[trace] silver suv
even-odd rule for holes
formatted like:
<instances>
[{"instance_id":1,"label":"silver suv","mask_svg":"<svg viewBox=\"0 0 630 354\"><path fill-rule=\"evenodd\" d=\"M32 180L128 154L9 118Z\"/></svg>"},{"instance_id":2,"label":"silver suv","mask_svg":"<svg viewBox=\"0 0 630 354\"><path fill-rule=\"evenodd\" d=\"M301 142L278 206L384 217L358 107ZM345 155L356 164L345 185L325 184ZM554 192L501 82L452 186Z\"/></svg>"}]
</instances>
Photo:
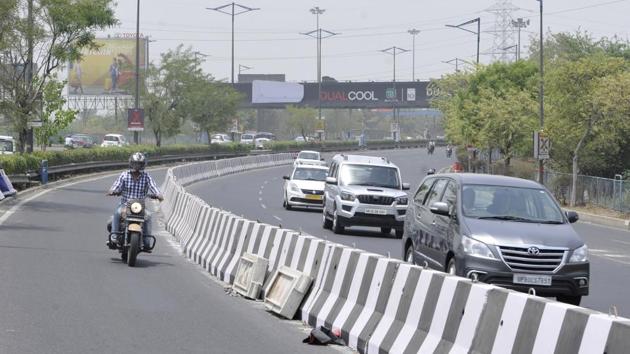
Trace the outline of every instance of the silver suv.
<instances>
[{"instance_id":1,"label":"silver suv","mask_svg":"<svg viewBox=\"0 0 630 354\"><path fill-rule=\"evenodd\" d=\"M336 233L343 233L345 227L354 226L362 226L379 227L383 233L389 234L393 228L397 237L401 238L403 234L403 227L408 201L407 194L403 191L409 189L409 183L402 183L399 168L384 157L349 155L340 154L333 157L328 173L324 195L323 228L332 229Z\"/></svg>"}]
</instances>

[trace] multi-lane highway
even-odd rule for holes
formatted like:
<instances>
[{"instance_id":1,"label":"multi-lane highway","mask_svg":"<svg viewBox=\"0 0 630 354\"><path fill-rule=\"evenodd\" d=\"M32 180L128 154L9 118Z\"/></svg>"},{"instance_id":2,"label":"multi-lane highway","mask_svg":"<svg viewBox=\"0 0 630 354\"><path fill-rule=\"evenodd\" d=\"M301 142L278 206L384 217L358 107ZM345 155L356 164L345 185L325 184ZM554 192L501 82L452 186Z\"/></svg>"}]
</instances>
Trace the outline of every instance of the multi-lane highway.
<instances>
[{"instance_id":1,"label":"multi-lane highway","mask_svg":"<svg viewBox=\"0 0 630 354\"><path fill-rule=\"evenodd\" d=\"M282 206L282 176L291 173L291 166L280 167L253 171L198 183L190 186L188 190L204 199L210 204L221 207L248 218L293 229L347 245L352 245L365 250L385 255L389 253L393 257L400 258L402 251L401 241L392 237L387 238L375 229L352 228L343 235L338 235L322 228L321 212L304 210L285 210ZM578 222L574 227L591 249L591 280L590 295L582 300L582 305L606 313L614 304L621 316L630 317L630 299L627 290L630 279L630 232L622 230ZM387 157L400 167L404 181L411 183L413 192L429 168L440 168L448 165L453 161L446 158L443 149L437 149L434 155L427 155L426 150L411 149L413 150L369 151L364 153Z\"/></svg>"},{"instance_id":2,"label":"multi-lane highway","mask_svg":"<svg viewBox=\"0 0 630 354\"><path fill-rule=\"evenodd\" d=\"M222 286L211 280L200 268L186 260L169 242L169 237L161 235L153 254L140 254L136 268L130 268L120 262L118 254L106 248L105 221L112 212L116 201L104 194L114 180L114 175L98 178L53 189L26 202L18 210L13 209L14 199L0 203L0 353L316 353L339 352L332 348L308 346L300 342L307 334L296 323L284 321L265 312L261 306L237 297L228 296ZM154 173L160 184L164 175L163 169Z\"/></svg>"}]
</instances>

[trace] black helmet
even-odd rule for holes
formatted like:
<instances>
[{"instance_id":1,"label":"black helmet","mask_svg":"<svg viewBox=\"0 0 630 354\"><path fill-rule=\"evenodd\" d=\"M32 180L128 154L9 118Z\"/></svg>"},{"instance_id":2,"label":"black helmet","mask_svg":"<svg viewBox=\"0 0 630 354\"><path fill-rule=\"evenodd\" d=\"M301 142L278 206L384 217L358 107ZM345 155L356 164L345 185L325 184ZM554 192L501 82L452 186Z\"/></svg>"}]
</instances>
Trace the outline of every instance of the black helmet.
<instances>
[{"instance_id":1,"label":"black helmet","mask_svg":"<svg viewBox=\"0 0 630 354\"><path fill-rule=\"evenodd\" d=\"M436 170L433 168L431 168L427 170L427 175L432 175L436 173Z\"/></svg>"},{"instance_id":2,"label":"black helmet","mask_svg":"<svg viewBox=\"0 0 630 354\"><path fill-rule=\"evenodd\" d=\"M129 159L129 166L130 170L137 172L144 170L146 165L146 160L145 155L139 152L136 152L131 155Z\"/></svg>"}]
</instances>

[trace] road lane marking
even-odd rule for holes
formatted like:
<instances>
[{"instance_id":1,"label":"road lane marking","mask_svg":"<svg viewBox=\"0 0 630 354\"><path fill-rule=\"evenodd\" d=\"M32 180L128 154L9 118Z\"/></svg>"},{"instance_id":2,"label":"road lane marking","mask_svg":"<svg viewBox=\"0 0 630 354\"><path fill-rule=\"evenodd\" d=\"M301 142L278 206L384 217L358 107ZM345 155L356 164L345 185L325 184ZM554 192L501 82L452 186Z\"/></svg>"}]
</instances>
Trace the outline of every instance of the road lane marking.
<instances>
[{"instance_id":1,"label":"road lane marking","mask_svg":"<svg viewBox=\"0 0 630 354\"><path fill-rule=\"evenodd\" d=\"M259 197L258 199L261 203L263 199L262 198L262 197Z\"/></svg>"},{"instance_id":2,"label":"road lane marking","mask_svg":"<svg viewBox=\"0 0 630 354\"><path fill-rule=\"evenodd\" d=\"M279 217L274 215L272 216L279 221L281 221L283 220Z\"/></svg>"},{"instance_id":3,"label":"road lane marking","mask_svg":"<svg viewBox=\"0 0 630 354\"><path fill-rule=\"evenodd\" d=\"M628 245L630 245L630 242L626 241L619 240L613 239L611 239L612 241Z\"/></svg>"},{"instance_id":4,"label":"road lane marking","mask_svg":"<svg viewBox=\"0 0 630 354\"><path fill-rule=\"evenodd\" d=\"M265 204L261 204L261 206L263 209L267 209L266 208Z\"/></svg>"},{"instance_id":5,"label":"road lane marking","mask_svg":"<svg viewBox=\"0 0 630 354\"><path fill-rule=\"evenodd\" d=\"M261 191L259 191L259 195L262 195L263 192Z\"/></svg>"}]
</instances>

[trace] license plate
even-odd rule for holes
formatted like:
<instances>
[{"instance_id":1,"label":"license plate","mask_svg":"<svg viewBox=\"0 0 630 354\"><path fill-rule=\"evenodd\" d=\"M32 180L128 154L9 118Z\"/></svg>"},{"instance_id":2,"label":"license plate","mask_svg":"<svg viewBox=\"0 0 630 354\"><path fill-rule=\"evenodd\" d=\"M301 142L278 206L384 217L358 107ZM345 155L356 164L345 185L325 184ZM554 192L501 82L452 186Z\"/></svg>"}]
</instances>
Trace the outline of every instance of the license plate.
<instances>
[{"instance_id":1,"label":"license plate","mask_svg":"<svg viewBox=\"0 0 630 354\"><path fill-rule=\"evenodd\" d=\"M513 283L516 284L534 285L545 286L551 286L552 281L552 277L548 275L540 275L518 274L513 274Z\"/></svg>"},{"instance_id":2,"label":"license plate","mask_svg":"<svg viewBox=\"0 0 630 354\"><path fill-rule=\"evenodd\" d=\"M382 215L386 215L387 213L387 211L382 209L365 209L365 213L367 214Z\"/></svg>"},{"instance_id":3,"label":"license plate","mask_svg":"<svg viewBox=\"0 0 630 354\"><path fill-rule=\"evenodd\" d=\"M304 197L307 199L312 200L322 200L322 197L324 196L318 195L314 195L308 194Z\"/></svg>"}]
</instances>

